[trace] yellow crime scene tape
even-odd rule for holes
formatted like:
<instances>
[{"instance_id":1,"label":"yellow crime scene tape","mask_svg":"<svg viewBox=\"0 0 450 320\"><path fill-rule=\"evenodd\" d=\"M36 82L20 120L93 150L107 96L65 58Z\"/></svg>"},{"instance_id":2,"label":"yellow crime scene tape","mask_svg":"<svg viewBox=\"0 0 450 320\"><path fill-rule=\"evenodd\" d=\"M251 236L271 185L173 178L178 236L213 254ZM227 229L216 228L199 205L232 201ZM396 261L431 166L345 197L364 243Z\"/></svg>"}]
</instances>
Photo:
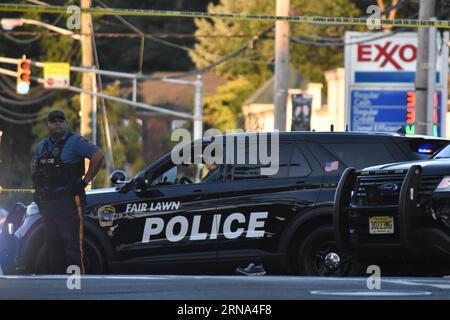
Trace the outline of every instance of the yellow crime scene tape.
<instances>
[{"instance_id":1,"label":"yellow crime scene tape","mask_svg":"<svg viewBox=\"0 0 450 320\"><path fill-rule=\"evenodd\" d=\"M33 193L35 192L34 189L23 189L5 188L1 188L0 186L0 193Z\"/></svg>"},{"instance_id":2,"label":"yellow crime scene tape","mask_svg":"<svg viewBox=\"0 0 450 320\"><path fill-rule=\"evenodd\" d=\"M160 10L121 9L115 8L79 8L75 10L73 5L69 7L61 6L48 6L26 5L5 3L0 5L0 11L12 12L35 13L48 13L73 15L77 11L80 13L87 13L93 15L133 16L150 17L172 17L195 18L212 18L242 20L265 21L285 21L298 23L332 25L368 25L368 17L359 18L339 17L303 16L278 16L254 14L217 13L201 12L176 11ZM410 19L379 19L381 26L414 27L432 27L450 29L450 20L432 20ZM371 18L371 24L377 23L378 19Z\"/></svg>"}]
</instances>

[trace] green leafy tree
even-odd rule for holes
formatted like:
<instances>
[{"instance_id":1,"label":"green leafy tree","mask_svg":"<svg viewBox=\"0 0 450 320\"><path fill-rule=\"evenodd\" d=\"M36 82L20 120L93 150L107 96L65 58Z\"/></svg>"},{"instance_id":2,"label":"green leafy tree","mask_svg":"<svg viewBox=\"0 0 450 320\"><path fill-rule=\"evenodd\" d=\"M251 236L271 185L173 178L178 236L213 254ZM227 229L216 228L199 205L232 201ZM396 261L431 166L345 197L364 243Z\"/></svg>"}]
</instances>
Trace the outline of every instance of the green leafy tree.
<instances>
[{"instance_id":1,"label":"green leafy tree","mask_svg":"<svg viewBox=\"0 0 450 320\"><path fill-rule=\"evenodd\" d=\"M225 19L195 19L197 30L195 34L199 36L194 47L195 51L191 53L191 57L197 67L203 67L224 57L236 51L264 29L271 26L272 22L254 21L241 21ZM273 40L267 40L265 41L259 41L254 49L247 50L236 59L232 59L216 67L214 71L228 79L233 79L242 75L246 76L250 81L260 83L271 75L271 67L270 63L273 59ZM217 5L210 3L208 6L208 12L215 13L228 13L251 14L249 13L273 14L274 10L274 1L264 0L223 0ZM204 35L220 35L218 38L200 37ZM243 58L249 60L239 60ZM254 62L264 62L262 63L252 63Z\"/></svg>"},{"instance_id":2,"label":"green leafy tree","mask_svg":"<svg viewBox=\"0 0 450 320\"><path fill-rule=\"evenodd\" d=\"M242 96L249 96L253 91L255 87L249 80L243 77L239 77L229 81L224 85L217 89L217 94L205 97L205 106L204 119L207 126L216 128L225 133L227 129L235 129L242 126L241 125L240 121L242 109L241 111Z\"/></svg>"}]
</instances>

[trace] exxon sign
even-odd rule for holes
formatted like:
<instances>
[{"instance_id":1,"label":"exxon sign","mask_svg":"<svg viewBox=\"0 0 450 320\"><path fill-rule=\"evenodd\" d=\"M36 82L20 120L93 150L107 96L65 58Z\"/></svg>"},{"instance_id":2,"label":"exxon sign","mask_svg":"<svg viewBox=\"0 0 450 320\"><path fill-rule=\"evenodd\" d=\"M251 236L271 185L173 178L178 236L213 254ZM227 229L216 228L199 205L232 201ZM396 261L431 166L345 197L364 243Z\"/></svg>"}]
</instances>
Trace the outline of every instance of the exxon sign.
<instances>
[{"instance_id":1,"label":"exxon sign","mask_svg":"<svg viewBox=\"0 0 450 320\"><path fill-rule=\"evenodd\" d=\"M350 76L349 80L350 84L367 83L414 83L417 60L417 34L412 32L398 33L388 36L384 33L370 33L346 32L346 42L355 43L346 48L346 70ZM442 63L441 55L438 55L436 71ZM437 53L441 52L442 41L437 41ZM440 76L438 71L436 77L437 82L440 82ZM366 40L373 39L369 41Z\"/></svg>"}]
</instances>

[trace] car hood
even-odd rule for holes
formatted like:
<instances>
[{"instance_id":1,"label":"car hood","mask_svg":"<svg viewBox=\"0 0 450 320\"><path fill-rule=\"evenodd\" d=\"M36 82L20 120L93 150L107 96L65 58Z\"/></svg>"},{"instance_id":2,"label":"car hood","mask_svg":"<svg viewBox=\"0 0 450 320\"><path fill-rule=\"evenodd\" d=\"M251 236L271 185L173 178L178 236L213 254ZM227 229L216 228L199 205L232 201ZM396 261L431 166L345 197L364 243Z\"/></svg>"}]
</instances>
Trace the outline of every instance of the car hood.
<instances>
[{"instance_id":1,"label":"car hood","mask_svg":"<svg viewBox=\"0 0 450 320\"><path fill-rule=\"evenodd\" d=\"M135 200L137 197L134 191L129 191L125 193L121 193L116 190L116 188L103 188L99 189L95 189L86 191L87 206L90 207L94 206L98 206L107 204L124 202L129 201Z\"/></svg>"},{"instance_id":2,"label":"car hood","mask_svg":"<svg viewBox=\"0 0 450 320\"><path fill-rule=\"evenodd\" d=\"M441 159L435 159L412 161L404 162L387 164L370 167L363 170L366 171L376 171L380 170L384 171L391 170L405 170L409 169L412 165L420 165L423 169L423 174L432 175L450 175L450 158L443 158Z\"/></svg>"}]
</instances>

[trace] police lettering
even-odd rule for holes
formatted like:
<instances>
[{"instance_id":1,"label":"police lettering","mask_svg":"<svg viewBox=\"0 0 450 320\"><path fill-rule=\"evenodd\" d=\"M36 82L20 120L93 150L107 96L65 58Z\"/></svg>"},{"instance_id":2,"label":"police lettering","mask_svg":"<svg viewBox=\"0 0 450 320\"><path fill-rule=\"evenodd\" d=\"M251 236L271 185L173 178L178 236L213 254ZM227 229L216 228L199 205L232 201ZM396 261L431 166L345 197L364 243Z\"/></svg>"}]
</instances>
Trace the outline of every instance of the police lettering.
<instances>
[{"instance_id":1,"label":"police lettering","mask_svg":"<svg viewBox=\"0 0 450 320\"><path fill-rule=\"evenodd\" d=\"M252 212L249 217L248 224L244 214L240 213L233 213L225 217L220 214L214 215L212 221L210 229L206 230L200 231L200 227L203 216L197 215L193 217L191 226L187 217L183 216L173 216L165 226L165 221L160 217L151 217L147 218L145 223L142 240L143 243L150 242L155 236L160 235L164 232L165 238L171 242L177 242L184 239L195 240L216 240L221 228L224 237L228 239L235 239L245 235L246 238L261 238L265 235L264 226L269 212Z\"/></svg>"}]
</instances>

